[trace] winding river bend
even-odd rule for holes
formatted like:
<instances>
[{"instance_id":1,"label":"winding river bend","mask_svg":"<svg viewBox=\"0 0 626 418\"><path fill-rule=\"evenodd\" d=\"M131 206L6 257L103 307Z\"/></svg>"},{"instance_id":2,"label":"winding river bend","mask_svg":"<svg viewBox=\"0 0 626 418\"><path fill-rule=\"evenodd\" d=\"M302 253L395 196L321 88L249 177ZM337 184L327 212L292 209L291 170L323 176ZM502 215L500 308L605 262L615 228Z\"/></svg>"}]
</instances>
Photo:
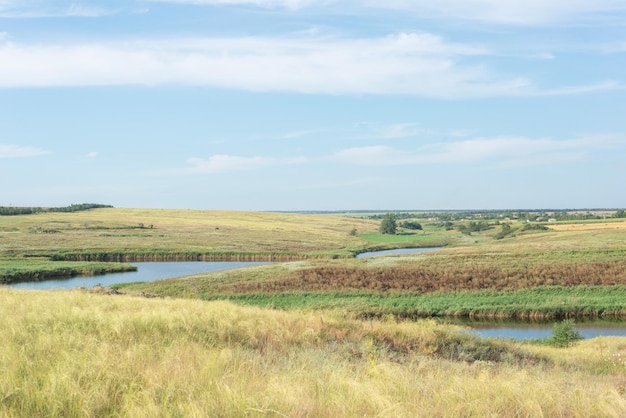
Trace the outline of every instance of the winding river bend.
<instances>
[{"instance_id":1,"label":"winding river bend","mask_svg":"<svg viewBox=\"0 0 626 418\"><path fill-rule=\"evenodd\" d=\"M55 289L69 289L79 287L92 287L96 285L108 286L120 283L145 282L209 272L220 271L264 264L269 262L225 262L203 261L192 261L188 262L133 262L132 265L137 266L137 271L132 272L116 273L99 276L81 276L65 279L48 280L36 282L22 282L4 285L16 289L44 290ZM470 321L461 324L471 328L473 332L481 336L489 338L535 339L549 337L552 333L554 323L500 322L495 321L477 322ZM626 336L626 322L601 321L577 322L576 327L584 338L592 338L600 336ZM410 248L362 253L356 257L361 258L388 255L395 255L434 251L441 248Z\"/></svg>"},{"instance_id":2,"label":"winding river bend","mask_svg":"<svg viewBox=\"0 0 626 418\"><path fill-rule=\"evenodd\" d=\"M152 261L148 262L135 262L129 263L137 267L137 271L131 272L114 273L98 276L77 276L65 279L59 279L30 282L21 282L8 284L7 287L18 289L42 290L47 289L68 289L80 287L92 287L96 285L108 286L121 283L142 282L154 281L163 279L181 277L195 274L212 272L264 264L268 264L270 262L196 261ZM433 251L440 248L412 248L410 249L400 249L384 251L362 253L357 257L361 258L365 257Z\"/></svg>"}]
</instances>

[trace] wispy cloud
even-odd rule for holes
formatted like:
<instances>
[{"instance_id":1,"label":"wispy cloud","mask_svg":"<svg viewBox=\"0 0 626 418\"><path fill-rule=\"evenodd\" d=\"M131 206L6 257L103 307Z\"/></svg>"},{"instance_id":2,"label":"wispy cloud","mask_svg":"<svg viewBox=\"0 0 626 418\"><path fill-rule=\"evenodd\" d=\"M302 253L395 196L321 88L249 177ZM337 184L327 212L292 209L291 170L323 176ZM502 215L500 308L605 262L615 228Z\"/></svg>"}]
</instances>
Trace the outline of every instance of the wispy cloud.
<instances>
[{"instance_id":1,"label":"wispy cloud","mask_svg":"<svg viewBox=\"0 0 626 418\"><path fill-rule=\"evenodd\" d=\"M498 74L485 65L463 64L464 58L490 55L489 51L479 46L447 42L439 36L421 33L403 33L379 38L337 39L309 37L297 38L268 37L188 39L81 44L26 45L15 43L0 45L0 87L77 86L108 85L149 85L178 84L219 87L252 91L280 91L319 94L390 94L445 98L455 98L563 94L620 88L618 83L605 82L559 90L555 88L543 90L524 77Z\"/></svg>"},{"instance_id":2,"label":"wispy cloud","mask_svg":"<svg viewBox=\"0 0 626 418\"><path fill-rule=\"evenodd\" d=\"M614 149L626 150L626 135L596 135L567 140L543 139L536 139L521 137L507 137L481 138L428 144L413 150L400 149L387 146L377 146L359 147L342 150L329 157L329 161L359 165L376 166L426 164L458 164L489 163L492 167L515 166L523 166L580 160L598 151Z\"/></svg>"},{"instance_id":3,"label":"wispy cloud","mask_svg":"<svg viewBox=\"0 0 626 418\"><path fill-rule=\"evenodd\" d=\"M267 8L284 8L292 10L302 9L306 7L332 4L336 0L147 0L154 3L192 4L195 5L209 5L213 6L230 5L246 5Z\"/></svg>"},{"instance_id":4,"label":"wispy cloud","mask_svg":"<svg viewBox=\"0 0 626 418\"><path fill-rule=\"evenodd\" d=\"M626 0L553 0L549 1L537 0L390 0L383 1L375 0L143 0L116 0L80 2L69 0L1 0L0 5L0 16L5 17L81 16L92 17L107 15L129 7L139 7L148 3L162 3L213 6L245 6L269 9L280 9L292 12L297 12L311 8L330 14L336 13L357 15L369 9L388 9L411 14L421 18L466 20L499 24L531 26L564 23L577 23L602 24L608 22L622 23L623 19L618 15L626 10Z\"/></svg>"},{"instance_id":5,"label":"wispy cloud","mask_svg":"<svg viewBox=\"0 0 626 418\"><path fill-rule=\"evenodd\" d=\"M240 171L248 171L270 166L302 164L306 162L306 158L299 157L284 159L258 156L250 157L227 155L215 155L205 159L201 158L190 158L187 161L191 167L178 171L182 174L201 174Z\"/></svg>"},{"instance_id":6,"label":"wispy cloud","mask_svg":"<svg viewBox=\"0 0 626 418\"><path fill-rule=\"evenodd\" d=\"M603 21L614 18L616 12L624 12L626 8L626 0L597 0L592 2L587 0L553 0L549 1L537 0L441 0L434 2L427 0L391 0L383 2L378 2L374 0L367 0L367 4L372 7L389 8L411 12L436 18L449 18L507 24L528 25L543 25L553 23L586 22Z\"/></svg>"},{"instance_id":7,"label":"wispy cloud","mask_svg":"<svg viewBox=\"0 0 626 418\"><path fill-rule=\"evenodd\" d=\"M88 4L70 1L46 0L5 0L0 2L0 17L9 18L31 18L54 17L96 17L107 16L118 12L120 8L114 8L113 4L118 0L110 1L104 5Z\"/></svg>"},{"instance_id":8,"label":"wispy cloud","mask_svg":"<svg viewBox=\"0 0 626 418\"><path fill-rule=\"evenodd\" d=\"M615 19L615 13L626 11L626 0L553 0L549 1L539 0L389 0L382 1L376 0L150 0L154 2L181 3L216 6L225 5L243 5L267 8L283 8L289 10L299 10L310 7L333 7L345 12L357 13L365 8L390 9L414 14L420 17L447 19L470 20L503 24L530 25L541 25L564 22L594 22Z\"/></svg>"},{"instance_id":9,"label":"wispy cloud","mask_svg":"<svg viewBox=\"0 0 626 418\"><path fill-rule=\"evenodd\" d=\"M283 139L297 139L299 138L306 137L317 134L317 133L324 132L324 129L312 129L308 130L304 130L288 132L280 137Z\"/></svg>"},{"instance_id":10,"label":"wispy cloud","mask_svg":"<svg viewBox=\"0 0 626 418\"><path fill-rule=\"evenodd\" d=\"M388 124L372 122L364 122L356 124L356 129L364 132L364 137L371 139L398 139L415 137L425 132L425 130L421 127L419 123L413 122L398 123Z\"/></svg>"},{"instance_id":11,"label":"wispy cloud","mask_svg":"<svg viewBox=\"0 0 626 418\"><path fill-rule=\"evenodd\" d=\"M352 188L356 186L365 186L379 184L384 182L383 178L371 177L369 178L361 178L349 180L339 180L331 182L316 182L297 185L284 188L285 191L296 191L319 190L326 190L346 188Z\"/></svg>"},{"instance_id":12,"label":"wispy cloud","mask_svg":"<svg viewBox=\"0 0 626 418\"><path fill-rule=\"evenodd\" d=\"M86 156L84 157L89 158L95 158L99 155L98 154L97 152L90 152L84 155Z\"/></svg>"},{"instance_id":13,"label":"wispy cloud","mask_svg":"<svg viewBox=\"0 0 626 418\"><path fill-rule=\"evenodd\" d=\"M0 158L16 158L31 157L43 155L48 154L49 152L40 148L24 146L12 145L4 145L0 144Z\"/></svg>"}]
</instances>

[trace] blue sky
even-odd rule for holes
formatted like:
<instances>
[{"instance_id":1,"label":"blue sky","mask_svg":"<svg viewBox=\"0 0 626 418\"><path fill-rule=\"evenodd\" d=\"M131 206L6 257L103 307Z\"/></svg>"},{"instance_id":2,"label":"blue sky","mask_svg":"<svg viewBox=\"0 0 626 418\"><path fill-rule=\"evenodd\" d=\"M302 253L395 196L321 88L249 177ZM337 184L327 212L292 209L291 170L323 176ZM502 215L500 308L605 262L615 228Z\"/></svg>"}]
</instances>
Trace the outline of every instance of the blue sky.
<instances>
[{"instance_id":1,"label":"blue sky","mask_svg":"<svg viewBox=\"0 0 626 418\"><path fill-rule=\"evenodd\" d=\"M61 206L92 201L122 207L259 210L625 208L624 177L626 155L626 0L388 0L384 2L365 0L0 0L0 206Z\"/></svg>"}]
</instances>

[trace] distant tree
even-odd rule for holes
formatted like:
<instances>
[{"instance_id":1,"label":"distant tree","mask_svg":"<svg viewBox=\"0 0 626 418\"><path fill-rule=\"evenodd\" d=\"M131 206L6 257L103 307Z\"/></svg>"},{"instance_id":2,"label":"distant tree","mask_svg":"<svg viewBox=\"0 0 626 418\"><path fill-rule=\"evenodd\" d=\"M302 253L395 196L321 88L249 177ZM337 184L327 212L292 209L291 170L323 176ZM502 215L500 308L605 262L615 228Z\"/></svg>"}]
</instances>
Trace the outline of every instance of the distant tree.
<instances>
[{"instance_id":1,"label":"distant tree","mask_svg":"<svg viewBox=\"0 0 626 418\"><path fill-rule=\"evenodd\" d=\"M623 210L618 210L614 216L617 218L622 218L626 217L625 211Z\"/></svg>"},{"instance_id":2,"label":"distant tree","mask_svg":"<svg viewBox=\"0 0 626 418\"><path fill-rule=\"evenodd\" d=\"M494 237L497 239L502 239L509 235L513 232L512 228L509 223L502 223L501 226L501 231Z\"/></svg>"},{"instance_id":3,"label":"distant tree","mask_svg":"<svg viewBox=\"0 0 626 418\"><path fill-rule=\"evenodd\" d=\"M397 226L395 215L392 213L386 213L383 218L379 230L383 234L387 234L394 235L396 234Z\"/></svg>"},{"instance_id":4,"label":"distant tree","mask_svg":"<svg viewBox=\"0 0 626 418\"><path fill-rule=\"evenodd\" d=\"M407 221L400 223L400 226L407 229L416 230L421 230L423 229L421 224L417 222L413 221Z\"/></svg>"}]
</instances>

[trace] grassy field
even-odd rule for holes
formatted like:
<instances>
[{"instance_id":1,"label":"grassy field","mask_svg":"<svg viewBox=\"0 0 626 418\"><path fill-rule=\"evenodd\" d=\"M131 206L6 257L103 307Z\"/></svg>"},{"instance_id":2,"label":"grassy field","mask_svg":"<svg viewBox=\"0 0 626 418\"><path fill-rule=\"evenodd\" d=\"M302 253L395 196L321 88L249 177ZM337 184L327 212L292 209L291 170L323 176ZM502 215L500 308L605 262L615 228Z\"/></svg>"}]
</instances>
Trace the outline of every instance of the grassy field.
<instances>
[{"instance_id":1,"label":"grassy field","mask_svg":"<svg viewBox=\"0 0 626 418\"><path fill-rule=\"evenodd\" d=\"M401 322L386 320L358 321L330 312L287 312L235 306L229 303L180 300L164 300L90 294L85 291L44 292L0 290L0 339L4 342L0 355L0 417L97 417L110 416L147 417L162 416L343 417L366 416L394 417L475 416L524 417L528 416L617 417L626 415L625 381L625 344L622 338L595 338L564 348L480 339L455 326L429 321Z\"/></svg>"},{"instance_id":2,"label":"grassy field","mask_svg":"<svg viewBox=\"0 0 626 418\"><path fill-rule=\"evenodd\" d=\"M185 257L202 255L219 257L233 255L303 257L349 256L369 245L367 241L351 234L352 230L364 233L377 231L378 223L373 221L343 217L251 212L138 209L106 208L73 213L43 213L32 215L0 217L0 256L8 257L21 255L42 256L98 258L136 255L140 257L176 256Z\"/></svg>"},{"instance_id":3,"label":"grassy field","mask_svg":"<svg viewBox=\"0 0 626 418\"><path fill-rule=\"evenodd\" d=\"M104 208L72 213L43 213L15 216L0 216L0 282L23 280L34 280L79 274L99 274L106 271L131 269L128 265L93 263L94 261L189 260L257 261L314 258L350 257L373 244L356 236L351 231L374 232L377 227L377 222L342 217L224 211L206 211Z\"/></svg>"},{"instance_id":4,"label":"grassy field","mask_svg":"<svg viewBox=\"0 0 626 418\"><path fill-rule=\"evenodd\" d=\"M102 289L63 291L18 291L0 288L0 340L4 341L0 356L0 417L198 416L311 417L553 416L570 417L626 417L626 344L623 338L595 338L559 348L545 344L482 339L451 323L419 317L519 317L554 318L573 315L625 317L626 313L626 230L624 221L577 223L574 229L561 222L548 230L524 230L524 224L513 221L510 235L498 240L501 227L497 222L482 232L466 234L425 224L425 230L413 235L383 236L377 233L378 222L353 217L261 213L117 209L101 209L84 212L0 217L0 270L19 275L60 272L66 269L97 269L124 264L66 260L261 257L292 261L157 282L119 286L120 296ZM412 255L351 259L366 248L445 245L445 249Z\"/></svg>"}]
</instances>

